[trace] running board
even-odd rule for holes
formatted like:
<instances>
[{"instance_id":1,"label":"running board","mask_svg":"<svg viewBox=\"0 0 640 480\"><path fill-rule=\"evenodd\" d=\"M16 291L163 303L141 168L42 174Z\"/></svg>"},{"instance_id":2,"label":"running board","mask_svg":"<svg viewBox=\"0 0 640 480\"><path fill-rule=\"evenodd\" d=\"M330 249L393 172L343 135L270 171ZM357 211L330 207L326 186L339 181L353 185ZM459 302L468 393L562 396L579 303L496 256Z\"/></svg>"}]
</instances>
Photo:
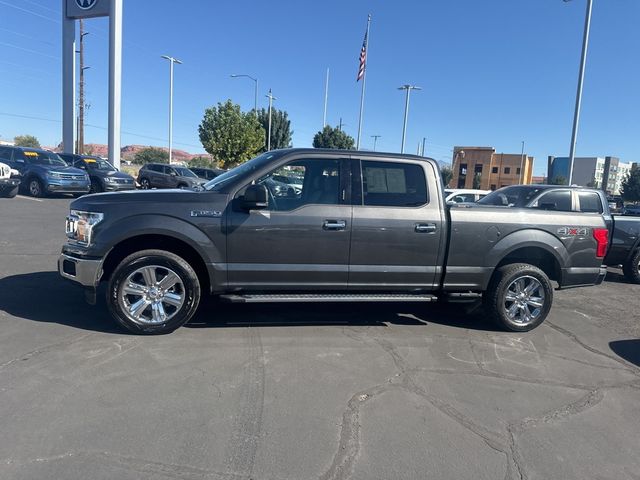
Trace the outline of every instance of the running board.
<instances>
[{"instance_id":1,"label":"running board","mask_svg":"<svg viewBox=\"0 0 640 480\"><path fill-rule=\"evenodd\" d=\"M437 296L426 294L413 295L409 294L247 294L243 295L235 294L229 294L227 295L221 295L219 299L232 303L263 303L267 302L288 303L334 302L433 302L437 301Z\"/></svg>"}]
</instances>

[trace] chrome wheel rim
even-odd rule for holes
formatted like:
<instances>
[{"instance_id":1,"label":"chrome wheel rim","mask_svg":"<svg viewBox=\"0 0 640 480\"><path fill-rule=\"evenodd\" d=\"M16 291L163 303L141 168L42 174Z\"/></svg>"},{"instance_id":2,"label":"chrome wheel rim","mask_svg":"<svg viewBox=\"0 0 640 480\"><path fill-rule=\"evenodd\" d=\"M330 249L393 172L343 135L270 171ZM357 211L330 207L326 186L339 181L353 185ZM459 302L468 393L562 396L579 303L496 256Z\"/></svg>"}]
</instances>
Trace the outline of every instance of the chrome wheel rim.
<instances>
[{"instance_id":1,"label":"chrome wheel rim","mask_svg":"<svg viewBox=\"0 0 640 480\"><path fill-rule=\"evenodd\" d=\"M145 179L141 183L142 188L145 189L149 189L150 185L149 181Z\"/></svg>"},{"instance_id":2,"label":"chrome wheel rim","mask_svg":"<svg viewBox=\"0 0 640 480\"><path fill-rule=\"evenodd\" d=\"M32 180L29 185L30 192L33 197L38 196L40 192L40 188L39 184L37 180Z\"/></svg>"},{"instance_id":3,"label":"chrome wheel rim","mask_svg":"<svg viewBox=\"0 0 640 480\"><path fill-rule=\"evenodd\" d=\"M181 309L184 303L186 294L183 282L174 271L166 267L155 265L149 265L137 269L127 276L118 289L118 301L122 311L129 320L141 325L156 325L165 323L173 318Z\"/></svg>"},{"instance_id":4,"label":"chrome wheel rim","mask_svg":"<svg viewBox=\"0 0 640 480\"><path fill-rule=\"evenodd\" d=\"M531 276L522 276L511 282L507 288L504 303L504 310L509 320L514 323L520 325L527 325L533 323L541 314L545 304L545 294L543 285L539 280Z\"/></svg>"}]
</instances>

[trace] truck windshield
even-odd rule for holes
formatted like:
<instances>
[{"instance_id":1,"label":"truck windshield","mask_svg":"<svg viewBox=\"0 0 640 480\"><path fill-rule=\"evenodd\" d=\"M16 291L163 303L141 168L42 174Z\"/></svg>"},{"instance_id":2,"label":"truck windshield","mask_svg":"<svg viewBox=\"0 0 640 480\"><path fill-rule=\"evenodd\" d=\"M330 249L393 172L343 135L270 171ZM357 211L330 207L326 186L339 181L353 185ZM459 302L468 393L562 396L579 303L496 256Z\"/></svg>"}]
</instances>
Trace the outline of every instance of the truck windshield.
<instances>
[{"instance_id":1,"label":"truck windshield","mask_svg":"<svg viewBox=\"0 0 640 480\"><path fill-rule=\"evenodd\" d=\"M267 152L234 168L218 176L204 185L205 190L218 190L237 178L241 178L248 175L260 169L272 159L278 155L272 152Z\"/></svg>"},{"instance_id":2,"label":"truck windshield","mask_svg":"<svg viewBox=\"0 0 640 480\"><path fill-rule=\"evenodd\" d=\"M531 186L509 186L492 192L477 202L478 204L483 205L505 206L512 207L526 207L537 194L543 190L542 188Z\"/></svg>"}]
</instances>

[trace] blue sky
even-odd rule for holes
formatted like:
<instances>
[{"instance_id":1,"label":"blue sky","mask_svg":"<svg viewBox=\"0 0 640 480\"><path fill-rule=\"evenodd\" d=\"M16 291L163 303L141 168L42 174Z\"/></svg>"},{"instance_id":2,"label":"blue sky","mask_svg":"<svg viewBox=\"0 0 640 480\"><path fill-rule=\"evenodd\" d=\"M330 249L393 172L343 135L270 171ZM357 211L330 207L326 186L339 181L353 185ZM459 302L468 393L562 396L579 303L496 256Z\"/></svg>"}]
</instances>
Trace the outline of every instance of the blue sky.
<instances>
[{"instance_id":1,"label":"blue sky","mask_svg":"<svg viewBox=\"0 0 640 480\"><path fill-rule=\"evenodd\" d=\"M355 80L367 14L372 14L362 147L371 148L374 134L379 134L378 150L400 150L404 97L397 87L408 82L424 88L412 94L406 150L414 153L423 136L427 138L426 155L449 162L453 145L487 145L505 152L519 152L524 139L527 153L536 157L535 174L545 173L547 155L568 155L586 0L510 0L334 1L296 1L124 0L123 108L122 113L123 144L167 145L168 63L159 56L167 53L185 62L175 68L174 115L174 146L192 152L203 151L196 132L205 108L230 97L245 109L253 107L253 83L247 79L229 79L231 73L246 73L260 78L260 106L266 106L265 95L270 87L277 99L274 106L287 110L292 121L294 146L310 146L315 132L321 129L325 70L331 68L328 121L335 126L342 117L346 131L356 137L360 87ZM637 27L640 5L639 0L595 0L577 156L614 155L625 161L639 161L640 103L640 31ZM0 139L24 133L36 134L46 146L61 141L61 0L0 0ZM87 100L91 105L87 115L86 142L106 143L108 57L106 18L86 21ZM6 114L39 117L29 120Z\"/></svg>"}]
</instances>

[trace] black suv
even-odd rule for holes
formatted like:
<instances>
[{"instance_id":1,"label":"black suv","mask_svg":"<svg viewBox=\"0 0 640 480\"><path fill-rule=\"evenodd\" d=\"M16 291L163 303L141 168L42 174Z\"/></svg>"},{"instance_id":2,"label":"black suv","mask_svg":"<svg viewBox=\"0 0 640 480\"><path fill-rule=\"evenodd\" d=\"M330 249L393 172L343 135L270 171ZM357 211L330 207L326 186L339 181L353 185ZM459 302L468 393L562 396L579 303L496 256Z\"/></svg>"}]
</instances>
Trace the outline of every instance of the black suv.
<instances>
[{"instance_id":1,"label":"black suv","mask_svg":"<svg viewBox=\"0 0 640 480\"><path fill-rule=\"evenodd\" d=\"M96 193L108 191L113 191L132 190L136 188L134 178L130 175L119 171L109 162L101 158L93 156L60 153L59 155L68 165L85 170L89 176L91 181L90 193Z\"/></svg>"},{"instance_id":2,"label":"black suv","mask_svg":"<svg viewBox=\"0 0 640 480\"><path fill-rule=\"evenodd\" d=\"M139 171L137 180L143 189L158 188L190 188L203 185L207 180L199 177L189 169L181 166L156 163L147 163Z\"/></svg>"},{"instance_id":3,"label":"black suv","mask_svg":"<svg viewBox=\"0 0 640 480\"><path fill-rule=\"evenodd\" d=\"M225 172L225 170L208 168L200 167L189 167L189 169L199 177L207 180L211 180L215 178L221 174Z\"/></svg>"}]
</instances>

